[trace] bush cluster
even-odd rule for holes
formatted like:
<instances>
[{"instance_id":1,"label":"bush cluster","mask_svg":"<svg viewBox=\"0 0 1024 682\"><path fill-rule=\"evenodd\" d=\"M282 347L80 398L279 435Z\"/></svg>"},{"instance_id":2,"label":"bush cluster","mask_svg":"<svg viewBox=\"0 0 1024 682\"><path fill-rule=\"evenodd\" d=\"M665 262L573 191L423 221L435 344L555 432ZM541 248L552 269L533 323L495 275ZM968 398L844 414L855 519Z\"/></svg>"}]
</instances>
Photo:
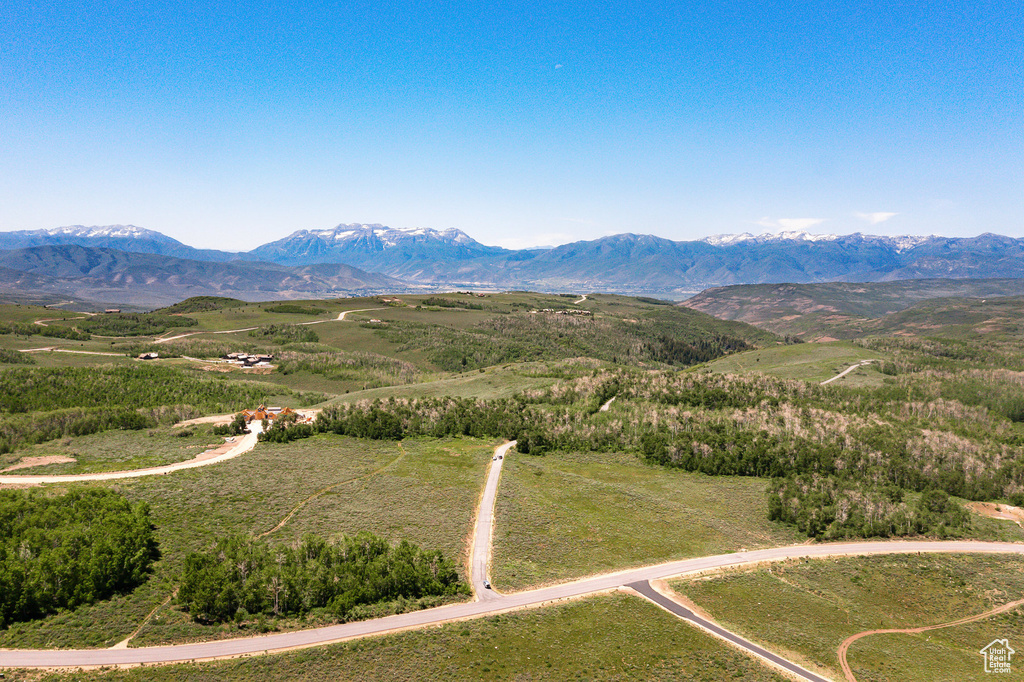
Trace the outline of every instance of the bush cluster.
<instances>
[{"instance_id":1,"label":"bush cluster","mask_svg":"<svg viewBox=\"0 0 1024 682\"><path fill-rule=\"evenodd\" d=\"M40 492L0 491L0 627L89 603L131 590L142 582L157 554L148 508L144 503L133 505L116 493L101 489L74 490L62 496L49 496Z\"/></svg>"},{"instance_id":2,"label":"bush cluster","mask_svg":"<svg viewBox=\"0 0 1024 682\"><path fill-rule=\"evenodd\" d=\"M339 620L351 619L361 606L399 599L418 599L430 596L452 596L470 593L467 585L460 580L453 564L438 551L426 551L405 541L393 547L384 540L368 532L362 532L353 537L343 537L335 544L313 535L307 535L294 547L275 547L262 540L233 536L220 539L209 551L188 554L177 601L199 622L223 622L233 619L243 620L257 614L280 616L304 615L316 609L325 609Z\"/></svg>"}]
</instances>

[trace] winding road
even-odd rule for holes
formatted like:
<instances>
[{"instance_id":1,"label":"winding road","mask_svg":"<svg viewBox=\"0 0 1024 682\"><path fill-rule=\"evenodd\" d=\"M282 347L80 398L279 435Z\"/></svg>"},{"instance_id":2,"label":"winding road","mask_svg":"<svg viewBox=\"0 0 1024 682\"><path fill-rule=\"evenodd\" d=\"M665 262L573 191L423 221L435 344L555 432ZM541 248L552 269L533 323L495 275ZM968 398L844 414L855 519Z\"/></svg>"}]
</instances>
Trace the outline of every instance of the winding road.
<instances>
[{"instance_id":1,"label":"winding road","mask_svg":"<svg viewBox=\"0 0 1024 682\"><path fill-rule=\"evenodd\" d=\"M262 424L254 420L249 426L250 433L243 435L230 450L212 457L204 458L205 452L192 459L163 466L112 472L58 475L0 475L0 484L33 485L88 481L104 481L166 474L181 470L213 465L229 460L253 449L257 443L258 435L262 430Z\"/></svg>"},{"instance_id":2,"label":"winding road","mask_svg":"<svg viewBox=\"0 0 1024 682\"><path fill-rule=\"evenodd\" d=\"M251 331L258 329L258 326L238 329L215 331L201 331L191 332L154 340L154 344L161 344L180 339L202 334L230 334ZM346 316L351 313L372 311L386 309L378 307L378 308L348 310L340 312L336 318L296 323L296 326L306 326L335 321L344 321Z\"/></svg>"},{"instance_id":3,"label":"winding road","mask_svg":"<svg viewBox=\"0 0 1024 682\"><path fill-rule=\"evenodd\" d=\"M131 649L55 650L0 650L0 667L48 668L59 667L89 667L168 663L250 655L314 646L402 630L421 628L450 621L476 618L524 608L537 607L559 601L612 591L636 583L795 558L910 553L995 553L1024 555L1024 544L960 541L889 541L790 546L688 559L600 575L558 585L376 619L271 635L168 646L146 647Z\"/></svg>"},{"instance_id":4,"label":"winding road","mask_svg":"<svg viewBox=\"0 0 1024 682\"><path fill-rule=\"evenodd\" d=\"M516 441L496 447L478 510L470 559L471 580L476 600L370 620L277 634L168 646L74 650L0 649L0 667L65 668L162 664L255 655L316 646L357 638L475 618L618 590L629 589L708 633L800 679L810 682L826 682L823 678L727 630L654 589L650 581L799 558L919 553L995 553L1024 555L1024 544L968 541L881 541L789 546L687 559L593 576L552 586L505 595L485 586L491 558L495 503L504 459ZM36 482L61 482L71 480L104 480L154 474L216 463L250 450L256 443L256 432L246 436L231 452L199 463L195 460L146 470L65 476L3 476L0 481L20 479Z\"/></svg>"}]
</instances>

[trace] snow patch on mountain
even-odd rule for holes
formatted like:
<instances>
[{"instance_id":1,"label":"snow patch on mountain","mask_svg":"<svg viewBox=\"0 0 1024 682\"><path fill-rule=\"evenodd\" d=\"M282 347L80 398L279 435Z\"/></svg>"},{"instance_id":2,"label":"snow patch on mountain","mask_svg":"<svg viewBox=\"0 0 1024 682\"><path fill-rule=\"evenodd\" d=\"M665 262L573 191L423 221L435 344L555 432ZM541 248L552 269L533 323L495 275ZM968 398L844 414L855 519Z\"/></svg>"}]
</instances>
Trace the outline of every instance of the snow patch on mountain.
<instances>
[{"instance_id":1,"label":"snow patch on mountain","mask_svg":"<svg viewBox=\"0 0 1024 682\"><path fill-rule=\"evenodd\" d=\"M423 238L458 244L474 244L474 240L462 231L455 228L451 228L441 231L423 227L409 228L395 228L377 224L342 224L332 229L322 230L310 230L305 233L340 245L346 242L361 239L377 239L386 248L392 248L398 246L404 241L415 238Z\"/></svg>"},{"instance_id":2,"label":"snow patch on mountain","mask_svg":"<svg viewBox=\"0 0 1024 682\"><path fill-rule=\"evenodd\" d=\"M52 236L69 236L83 238L138 238L161 239L167 240L172 239L158 232L132 225L87 226L79 225L64 226L41 231Z\"/></svg>"},{"instance_id":3,"label":"snow patch on mountain","mask_svg":"<svg viewBox=\"0 0 1024 682\"><path fill-rule=\"evenodd\" d=\"M902 252L920 245L930 240L940 238L936 235L928 235L914 236L910 235L894 236L870 235L855 233L848 235L824 234L814 234L801 230L764 233L760 235L754 235L748 232L740 234L723 234L710 236L700 240L713 246L729 246L746 243L755 244L762 244L788 242L813 242L859 241L882 244L898 252Z\"/></svg>"},{"instance_id":4,"label":"snow patch on mountain","mask_svg":"<svg viewBox=\"0 0 1024 682\"><path fill-rule=\"evenodd\" d=\"M764 233L755 236L751 233L713 235L700 240L714 246L728 246L743 243L768 243L788 241L802 241L809 242L832 241L839 239L840 235L828 234L814 234L801 230L792 230L775 233Z\"/></svg>"}]
</instances>

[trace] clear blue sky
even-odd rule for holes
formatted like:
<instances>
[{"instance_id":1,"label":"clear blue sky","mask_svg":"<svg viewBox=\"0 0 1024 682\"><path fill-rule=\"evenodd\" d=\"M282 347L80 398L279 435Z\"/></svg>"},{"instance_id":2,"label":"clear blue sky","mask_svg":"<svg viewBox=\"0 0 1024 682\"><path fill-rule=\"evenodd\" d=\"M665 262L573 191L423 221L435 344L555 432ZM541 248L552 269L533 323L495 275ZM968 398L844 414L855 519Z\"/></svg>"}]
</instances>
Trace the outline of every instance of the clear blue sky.
<instances>
[{"instance_id":1,"label":"clear blue sky","mask_svg":"<svg viewBox=\"0 0 1024 682\"><path fill-rule=\"evenodd\" d=\"M971 235L988 231L1024 237L1024 5L1019 1L843 2L529 2L303 3L83 2L7 0L0 10L0 230L131 222L197 246L231 248L278 239L296 229L332 227L341 222L378 222L397 227L460 228L484 243L530 246L634 231L687 240L713 234L804 227L813 232Z\"/></svg>"}]
</instances>

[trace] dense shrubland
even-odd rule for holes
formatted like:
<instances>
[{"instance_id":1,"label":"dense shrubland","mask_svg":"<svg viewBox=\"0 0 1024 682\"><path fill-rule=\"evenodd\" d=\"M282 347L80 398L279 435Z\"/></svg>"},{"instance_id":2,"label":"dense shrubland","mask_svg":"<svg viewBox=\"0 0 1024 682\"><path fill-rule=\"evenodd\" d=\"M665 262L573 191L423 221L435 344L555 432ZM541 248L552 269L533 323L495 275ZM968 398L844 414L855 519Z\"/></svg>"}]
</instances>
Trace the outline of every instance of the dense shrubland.
<instances>
[{"instance_id":1,"label":"dense shrubland","mask_svg":"<svg viewBox=\"0 0 1024 682\"><path fill-rule=\"evenodd\" d=\"M66 436L85 435L111 429L141 429L154 427L159 423L191 418L204 414L233 411L265 402L270 391L281 393L288 390L253 382L228 381L193 376L171 368L148 365L78 368L12 368L0 373L0 454L22 446Z\"/></svg>"},{"instance_id":2,"label":"dense shrubland","mask_svg":"<svg viewBox=\"0 0 1024 682\"><path fill-rule=\"evenodd\" d=\"M149 408L163 405L188 404L210 411L227 410L266 398L268 386L254 382L228 381L195 376L173 368L140 364L131 366L40 368L12 368L0 373L0 413L19 413L77 407L101 407L122 406L134 408Z\"/></svg>"},{"instance_id":3,"label":"dense shrubland","mask_svg":"<svg viewBox=\"0 0 1024 682\"><path fill-rule=\"evenodd\" d=\"M421 375L415 366L408 362L369 352L332 350L308 352L288 349L275 355L275 363L282 374L286 375L300 371L306 371L334 380L346 380L362 382L366 388L412 383Z\"/></svg>"},{"instance_id":4,"label":"dense shrubland","mask_svg":"<svg viewBox=\"0 0 1024 682\"><path fill-rule=\"evenodd\" d=\"M0 334L23 336L37 335L50 338L60 338L68 340L78 340L83 341L91 339L91 335L68 326L53 324L46 325L19 323L0 323Z\"/></svg>"},{"instance_id":5,"label":"dense shrubland","mask_svg":"<svg viewBox=\"0 0 1024 682\"><path fill-rule=\"evenodd\" d=\"M131 590L142 582L157 554L146 504L131 505L121 496L107 489L73 490L60 497L32 491L0 491L0 629L14 622L33 619L63 609L70 609Z\"/></svg>"},{"instance_id":6,"label":"dense shrubland","mask_svg":"<svg viewBox=\"0 0 1024 682\"><path fill-rule=\"evenodd\" d=\"M280 305L268 306L263 309L267 312L282 314L298 314L314 316L326 313L328 309L313 306L294 304L278 304Z\"/></svg>"},{"instance_id":7,"label":"dense shrubland","mask_svg":"<svg viewBox=\"0 0 1024 682\"><path fill-rule=\"evenodd\" d=\"M294 343L315 343L319 342L319 336L307 325L272 324L261 326L249 332L249 336L264 341L268 341L277 345L284 345Z\"/></svg>"},{"instance_id":8,"label":"dense shrubland","mask_svg":"<svg viewBox=\"0 0 1024 682\"><path fill-rule=\"evenodd\" d=\"M0 348L0 363L7 364L21 364L32 365L36 363L35 359L27 353L14 350Z\"/></svg>"},{"instance_id":9,"label":"dense shrubland","mask_svg":"<svg viewBox=\"0 0 1024 682\"><path fill-rule=\"evenodd\" d=\"M175 314L149 313L141 314L125 313L99 315L80 321L79 325L82 330L95 335L123 337L132 336L148 336L161 334L170 328L185 328L195 326L199 323L197 319Z\"/></svg>"},{"instance_id":10,"label":"dense shrubland","mask_svg":"<svg viewBox=\"0 0 1024 682\"><path fill-rule=\"evenodd\" d=\"M696 372L604 370L579 364L551 387L527 392L514 398L488 401L465 399L393 399L327 407L312 426L280 427L265 437L282 442L323 431L374 439L458 435L518 439L520 451L538 455L548 450L631 451L653 464L712 475L758 476L775 479L771 494L785 505L773 511L773 518L795 524L814 538L858 535L955 534L964 530L966 519L953 501L941 513L907 504L902 493L955 496L971 499L1024 501L1024 431L1014 423L1014 414L939 396L955 388L892 380L880 389L849 389L755 375L742 377ZM619 398L614 410L602 414L597 407L614 394Z\"/></svg>"},{"instance_id":11,"label":"dense shrubland","mask_svg":"<svg viewBox=\"0 0 1024 682\"><path fill-rule=\"evenodd\" d=\"M154 311L156 313L170 314L181 313L189 313L210 311L241 306L246 304L243 300L225 297L207 296L197 296L183 300L176 304Z\"/></svg>"},{"instance_id":12,"label":"dense shrubland","mask_svg":"<svg viewBox=\"0 0 1024 682\"><path fill-rule=\"evenodd\" d=\"M678 310L669 315L657 311L637 319L530 313L498 315L465 329L409 322L393 322L376 333L403 350L424 350L435 365L446 371L471 370L503 363L583 357L589 357L627 365L661 364L666 365L688 365L713 359L728 353L753 347L739 333L711 332L690 322ZM722 321L723 329L732 329Z\"/></svg>"},{"instance_id":13,"label":"dense shrubland","mask_svg":"<svg viewBox=\"0 0 1024 682\"><path fill-rule=\"evenodd\" d=\"M303 616L315 610L323 610L340 621L365 618L372 605L394 601L409 602L408 608L437 604L439 599L469 594L468 586L460 580L455 566L438 551L426 551L406 541L394 546L367 531L352 537L343 537L335 544L313 535L304 536L295 546L272 546L264 541L236 536L221 539L207 551L190 553L186 559L178 601L197 621L208 622L242 621L259 614L277 616Z\"/></svg>"}]
</instances>

